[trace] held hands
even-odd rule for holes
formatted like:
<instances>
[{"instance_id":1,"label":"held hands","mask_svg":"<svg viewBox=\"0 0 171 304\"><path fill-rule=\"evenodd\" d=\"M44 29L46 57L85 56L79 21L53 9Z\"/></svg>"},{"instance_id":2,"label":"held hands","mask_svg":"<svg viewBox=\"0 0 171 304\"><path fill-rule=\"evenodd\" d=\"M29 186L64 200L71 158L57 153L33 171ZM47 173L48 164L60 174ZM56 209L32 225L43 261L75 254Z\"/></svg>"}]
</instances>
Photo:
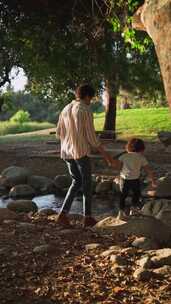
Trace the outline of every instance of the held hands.
<instances>
[{"instance_id":1,"label":"held hands","mask_svg":"<svg viewBox=\"0 0 171 304\"><path fill-rule=\"evenodd\" d=\"M105 160L110 168L111 166L112 168L113 162L113 158L108 154L107 156L106 154Z\"/></svg>"}]
</instances>

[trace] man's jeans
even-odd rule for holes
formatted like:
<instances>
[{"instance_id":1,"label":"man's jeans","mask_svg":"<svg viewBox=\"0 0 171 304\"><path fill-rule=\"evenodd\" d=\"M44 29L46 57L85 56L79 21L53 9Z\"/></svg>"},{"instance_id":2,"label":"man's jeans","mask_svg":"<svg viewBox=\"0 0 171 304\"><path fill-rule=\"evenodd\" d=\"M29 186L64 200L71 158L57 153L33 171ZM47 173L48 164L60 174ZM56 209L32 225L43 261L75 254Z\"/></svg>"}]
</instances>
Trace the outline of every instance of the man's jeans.
<instances>
[{"instance_id":1,"label":"man's jeans","mask_svg":"<svg viewBox=\"0 0 171 304\"><path fill-rule=\"evenodd\" d=\"M71 207L73 201L79 189L82 188L83 196L83 215L86 216L91 216L91 206L92 192L91 171L91 166L90 159L86 156L84 157L76 160L72 159L69 159L65 160L71 177L72 177L72 183L66 195L61 211L63 213L68 213Z\"/></svg>"}]
</instances>

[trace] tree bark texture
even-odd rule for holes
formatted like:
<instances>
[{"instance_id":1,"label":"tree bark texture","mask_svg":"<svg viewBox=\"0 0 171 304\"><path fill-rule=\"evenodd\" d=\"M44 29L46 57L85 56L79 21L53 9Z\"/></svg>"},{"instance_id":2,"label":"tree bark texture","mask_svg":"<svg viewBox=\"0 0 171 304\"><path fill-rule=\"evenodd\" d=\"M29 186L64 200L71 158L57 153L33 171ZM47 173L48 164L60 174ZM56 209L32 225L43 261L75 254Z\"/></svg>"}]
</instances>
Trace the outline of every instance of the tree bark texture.
<instances>
[{"instance_id":1,"label":"tree bark texture","mask_svg":"<svg viewBox=\"0 0 171 304\"><path fill-rule=\"evenodd\" d=\"M108 135L106 132L106 136L109 138L115 138L116 117L116 100L117 94L115 86L115 83L113 86L111 81L106 81L105 88L106 97L105 104L105 118L104 127L104 131L113 131L113 134L109 132Z\"/></svg>"},{"instance_id":2,"label":"tree bark texture","mask_svg":"<svg viewBox=\"0 0 171 304\"><path fill-rule=\"evenodd\" d=\"M140 30L145 30L153 40L158 58L160 66L164 84L166 95L167 100L171 111L171 0L146 0L143 6L140 7L133 17L133 27Z\"/></svg>"}]
</instances>

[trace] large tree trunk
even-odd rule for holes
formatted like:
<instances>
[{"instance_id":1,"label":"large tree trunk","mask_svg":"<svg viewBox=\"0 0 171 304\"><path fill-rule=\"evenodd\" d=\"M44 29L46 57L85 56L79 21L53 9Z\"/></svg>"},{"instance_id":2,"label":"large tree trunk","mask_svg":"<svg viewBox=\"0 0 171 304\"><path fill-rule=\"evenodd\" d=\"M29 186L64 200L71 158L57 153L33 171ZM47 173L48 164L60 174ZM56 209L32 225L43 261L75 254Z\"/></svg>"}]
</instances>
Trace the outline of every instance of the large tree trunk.
<instances>
[{"instance_id":1,"label":"large tree trunk","mask_svg":"<svg viewBox=\"0 0 171 304\"><path fill-rule=\"evenodd\" d=\"M165 90L168 103L171 110L171 0L154 0L148 1L146 0L143 6L139 8L139 9L134 16L133 21L133 27L142 30L146 30L151 37L154 43L159 62L164 83Z\"/></svg>"},{"instance_id":2,"label":"large tree trunk","mask_svg":"<svg viewBox=\"0 0 171 304\"><path fill-rule=\"evenodd\" d=\"M111 138L115 138L116 120L116 99L117 95L116 84L112 84L112 81L106 81L105 86L105 104L104 102L105 108L105 119L103 131L104 129L105 133L103 135L103 137Z\"/></svg>"}]
</instances>

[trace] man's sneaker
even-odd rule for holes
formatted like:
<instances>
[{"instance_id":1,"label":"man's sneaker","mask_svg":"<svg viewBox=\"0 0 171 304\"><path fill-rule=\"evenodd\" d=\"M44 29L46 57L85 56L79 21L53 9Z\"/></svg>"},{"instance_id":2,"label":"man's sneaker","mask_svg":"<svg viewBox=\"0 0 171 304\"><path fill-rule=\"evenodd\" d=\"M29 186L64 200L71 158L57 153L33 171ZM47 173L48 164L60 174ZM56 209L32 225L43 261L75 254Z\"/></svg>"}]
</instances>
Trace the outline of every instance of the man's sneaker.
<instances>
[{"instance_id":1,"label":"man's sneaker","mask_svg":"<svg viewBox=\"0 0 171 304\"><path fill-rule=\"evenodd\" d=\"M83 225L84 229L86 227L91 227L95 226L97 222L93 217L89 216L85 216L83 221Z\"/></svg>"},{"instance_id":2,"label":"man's sneaker","mask_svg":"<svg viewBox=\"0 0 171 304\"><path fill-rule=\"evenodd\" d=\"M59 213L58 217L57 218L56 223L65 227L71 227L71 225L69 219L65 213Z\"/></svg>"},{"instance_id":3,"label":"man's sneaker","mask_svg":"<svg viewBox=\"0 0 171 304\"><path fill-rule=\"evenodd\" d=\"M128 216L126 214L123 210L119 210L119 212L117 218L119 220L123 220L124 221L128 220Z\"/></svg>"}]
</instances>

